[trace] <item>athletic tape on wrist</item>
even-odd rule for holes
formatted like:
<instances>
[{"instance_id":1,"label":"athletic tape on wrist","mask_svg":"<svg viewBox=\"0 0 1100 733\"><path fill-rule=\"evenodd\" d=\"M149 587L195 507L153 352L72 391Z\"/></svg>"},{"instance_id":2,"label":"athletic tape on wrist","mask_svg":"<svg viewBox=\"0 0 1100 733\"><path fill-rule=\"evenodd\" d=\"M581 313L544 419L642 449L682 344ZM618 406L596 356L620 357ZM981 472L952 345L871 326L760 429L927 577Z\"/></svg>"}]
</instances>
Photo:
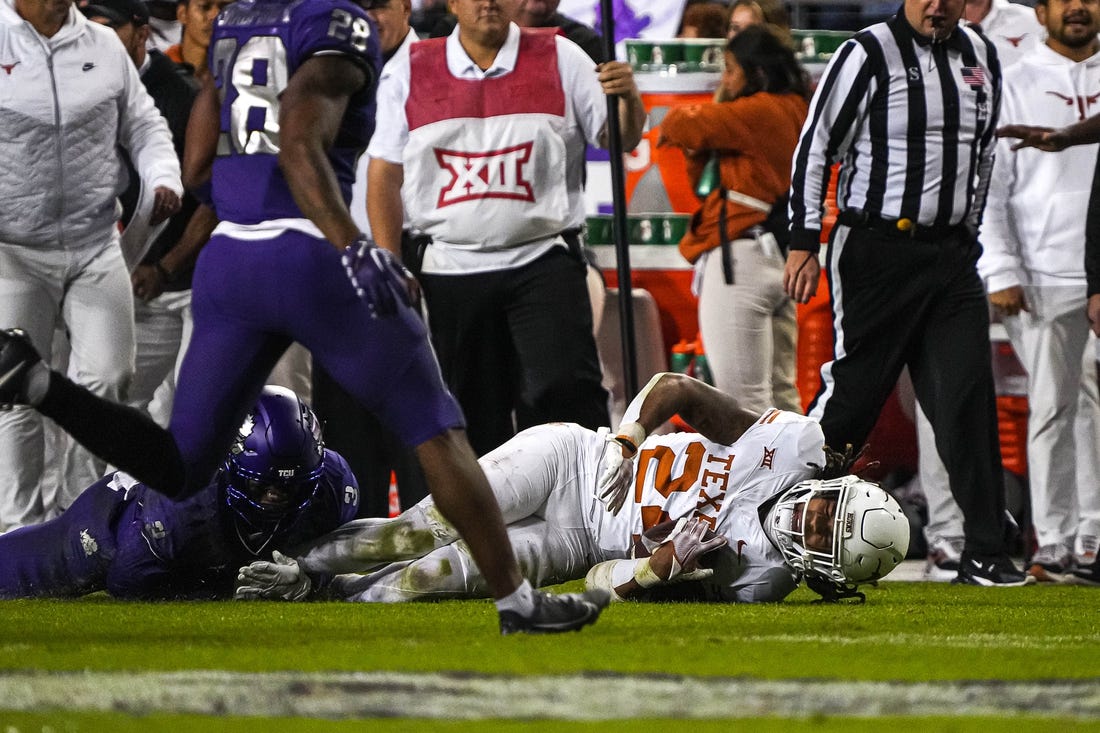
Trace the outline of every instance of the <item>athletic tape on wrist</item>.
<instances>
[{"instance_id":1,"label":"athletic tape on wrist","mask_svg":"<svg viewBox=\"0 0 1100 733\"><path fill-rule=\"evenodd\" d=\"M653 571L650 564L649 558L644 558L635 565L634 572L634 580L643 588L649 588L664 582L662 578Z\"/></svg>"}]
</instances>

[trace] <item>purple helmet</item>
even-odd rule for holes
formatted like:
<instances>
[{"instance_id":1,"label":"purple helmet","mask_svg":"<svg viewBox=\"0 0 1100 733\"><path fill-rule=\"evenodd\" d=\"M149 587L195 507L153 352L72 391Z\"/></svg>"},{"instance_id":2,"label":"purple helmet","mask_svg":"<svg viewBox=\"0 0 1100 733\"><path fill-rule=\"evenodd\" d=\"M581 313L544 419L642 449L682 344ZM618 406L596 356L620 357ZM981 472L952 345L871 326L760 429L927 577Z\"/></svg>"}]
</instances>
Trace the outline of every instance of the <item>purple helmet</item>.
<instances>
[{"instance_id":1,"label":"purple helmet","mask_svg":"<svg viewBox=\"0 0 1100 733\"><path fill-rule=\"evenodd\" d=\"M324 452L319 422L310 408L293 392L282 387L265 386L253 411L244 420L223 467L223 478L226 488L226 500L231 510L255 531L274 532L284 519L292 517L311 502L317 491L324 466Z\"/></svg>"}]
</instances>

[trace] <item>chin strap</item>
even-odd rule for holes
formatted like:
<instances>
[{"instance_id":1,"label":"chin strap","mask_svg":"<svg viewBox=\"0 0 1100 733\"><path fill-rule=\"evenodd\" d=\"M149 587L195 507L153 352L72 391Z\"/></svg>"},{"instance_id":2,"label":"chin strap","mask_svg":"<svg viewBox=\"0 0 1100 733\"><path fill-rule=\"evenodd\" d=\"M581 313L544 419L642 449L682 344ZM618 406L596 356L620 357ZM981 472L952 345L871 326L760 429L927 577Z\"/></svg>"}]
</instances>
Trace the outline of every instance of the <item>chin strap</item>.
<instances>
[{"instance_id":1,"label":"chin strap","mask_svg":"<svg viewBox=\"0 0 1100 733\"><path fill-rule=\"evenodd\" d=\"M865 594L857 590L857 585L842 584L816 575L805 575L806 586L823 597L814 601L815 604L826 603L836 603L842 600L850 600L854 599L856 603L864 603L866 599Z\"/></svg>"}]
</instances>

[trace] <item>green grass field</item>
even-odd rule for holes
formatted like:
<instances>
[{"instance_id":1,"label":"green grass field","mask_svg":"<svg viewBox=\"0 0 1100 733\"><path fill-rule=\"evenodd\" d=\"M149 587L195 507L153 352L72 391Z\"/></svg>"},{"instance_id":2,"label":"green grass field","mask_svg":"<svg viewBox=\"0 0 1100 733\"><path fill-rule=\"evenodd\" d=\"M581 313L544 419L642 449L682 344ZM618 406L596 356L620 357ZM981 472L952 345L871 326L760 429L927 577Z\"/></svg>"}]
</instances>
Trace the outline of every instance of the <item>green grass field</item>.
<instances>
[{"instance_id":1,"label":"green grass field","mask_svg":"<svg viewBox=\"0 0 1100 733\"><path fill-rule=\"evenodd\" d=\"M989 589L890 581L870 591L866 605L816 605L803 589L781 605L616 604L593 626L576 635L502 638L497 634L495 609L486 601L391 606L331 603L122 603L98 595L75 601L11 601L0 603L0 732L103 730L257 730L375 729L503 730L523 724L525 729L659 730L689 719L692 730L848 730L987 730L992 725L1030 730L1100 729L1100 589L1061 587Z\"/></svg>"}]
</instances>

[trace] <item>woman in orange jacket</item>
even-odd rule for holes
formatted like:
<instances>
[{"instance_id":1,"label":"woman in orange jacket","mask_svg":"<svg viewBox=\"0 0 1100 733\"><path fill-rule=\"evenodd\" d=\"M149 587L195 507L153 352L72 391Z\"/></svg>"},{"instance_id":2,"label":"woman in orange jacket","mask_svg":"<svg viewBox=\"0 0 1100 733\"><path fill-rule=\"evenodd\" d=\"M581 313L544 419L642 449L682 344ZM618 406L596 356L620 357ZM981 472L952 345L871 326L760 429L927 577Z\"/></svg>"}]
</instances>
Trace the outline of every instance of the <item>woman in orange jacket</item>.
<instances>
[{"instance_id":1,"label":"woman in orange jacket","mask_svg":"<svg viewBox=\"0 0 1100 733\"><path fill-rule=\"evenodd\" d=\"M699 298L699 325L716 385L755 411L774 406L801 413L801 402L795 386L795 308L782 286L787 230L786 194L790 183L791 161L807 111L809 81L790 48L765 27L751 25L728 42L722 83L723 101L672 108L662 122L659 145L675 145L685 149L690 175L704 199L679 247L684 257L695 265L694 291ZM709 190L700 190L717 167L717 179Z\"/></svg>"}]
</instances>

